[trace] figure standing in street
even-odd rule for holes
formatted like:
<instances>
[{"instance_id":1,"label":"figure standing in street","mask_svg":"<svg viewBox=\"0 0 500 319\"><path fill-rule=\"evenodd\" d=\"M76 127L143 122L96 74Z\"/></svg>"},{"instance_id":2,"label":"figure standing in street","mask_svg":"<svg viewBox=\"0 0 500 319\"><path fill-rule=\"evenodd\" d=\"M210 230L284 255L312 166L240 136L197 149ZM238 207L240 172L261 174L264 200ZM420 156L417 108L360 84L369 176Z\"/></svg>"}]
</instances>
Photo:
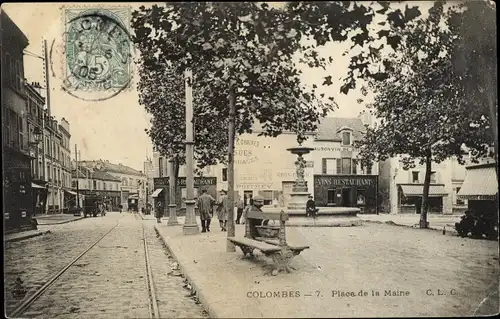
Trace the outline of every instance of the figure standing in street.
<instances>
[{"instance_id":1,"label":"figure standing in street","mask_svg":"<svg viewBox=\"0 0 500 319\"><path fill-rule=\"evenodd\" d=\"M228 216L228 200L227 193L225 190L221 190L220 194L221 196L220 200L217 204L218 206L217 211L217 215L219 220L220 228L221 226L221 231L226 231L226 227Z\"/></svg>"},{"instance_id":2,"label":"figure standing in street","mask_svg":"<svg viewBox=\"0 0 500 319\"><path fill-rule=\"evenodd\" d=\"M202 232L210 232L210 227L211 219L213 212L213 207L215 203L215 199L211 195L207 194L207 190L203 188L201 196L198 197L197 202L197 206L199 211L202 228Z\"/></svg>"},{"instance_id":3,"label":"figure standing in street","mask_svg":"<svg viewBox=\"0 0 500 319\"><path fill-rule=\"evenodd\" d=\"M163 206L161 201L158 201L157 205L156 206L156 213L157 223L161 223L161 218L163 215Z\"/></svg>"},{"instance_id":4,"label":"figure standing in street","mask_svg":"<svg viewBox=\"0 0 500 319\"><path fill-rule=\"evenodd\" d=\"M242 216L244 208L244 204L243 200L239 197L238 197L236 205L237 207L237 213L236 224L240 224L240 220Z\"/></svg>"}]
</instances>

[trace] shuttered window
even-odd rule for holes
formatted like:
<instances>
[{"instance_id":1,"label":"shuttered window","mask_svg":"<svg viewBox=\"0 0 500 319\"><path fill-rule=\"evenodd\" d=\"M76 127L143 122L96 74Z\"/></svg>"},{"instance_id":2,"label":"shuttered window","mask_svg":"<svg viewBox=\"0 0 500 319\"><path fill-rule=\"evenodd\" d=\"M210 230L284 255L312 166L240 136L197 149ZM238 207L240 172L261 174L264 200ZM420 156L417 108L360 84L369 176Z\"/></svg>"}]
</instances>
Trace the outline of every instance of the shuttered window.
<instances>
[{"instance_id":1,"label":"shuttered window","mask_svg":"<svg viewBox=\"0 0 500 319\"><path fill-rule=\"evenodd\" d=\"M337 174L342 174L342 161L341 159L337 159Z\"/></svg>"}]
</instances>

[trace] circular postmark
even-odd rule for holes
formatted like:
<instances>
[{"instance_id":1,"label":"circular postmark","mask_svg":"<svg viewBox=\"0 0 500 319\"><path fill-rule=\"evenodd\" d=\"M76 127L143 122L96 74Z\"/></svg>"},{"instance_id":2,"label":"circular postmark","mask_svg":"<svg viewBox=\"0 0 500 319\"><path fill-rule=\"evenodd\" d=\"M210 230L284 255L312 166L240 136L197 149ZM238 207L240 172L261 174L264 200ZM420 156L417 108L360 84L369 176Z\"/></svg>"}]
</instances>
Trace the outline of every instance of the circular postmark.
<instances>
[{"instance_id":1,"label":"circular postmark","mask_svg":"<svg viewBox=\"0 0 500 319\"><path fill-rule=\"evenodd\" d=\"M65 77L63 83L63 89L71 95L78 98L89 101L98 101L108 99L128 88L131 82L133 61L132 56L131 37L123 21L129 21L123 13L104 9L66 11L65 38Z\"/></svg>"}]
</instances>

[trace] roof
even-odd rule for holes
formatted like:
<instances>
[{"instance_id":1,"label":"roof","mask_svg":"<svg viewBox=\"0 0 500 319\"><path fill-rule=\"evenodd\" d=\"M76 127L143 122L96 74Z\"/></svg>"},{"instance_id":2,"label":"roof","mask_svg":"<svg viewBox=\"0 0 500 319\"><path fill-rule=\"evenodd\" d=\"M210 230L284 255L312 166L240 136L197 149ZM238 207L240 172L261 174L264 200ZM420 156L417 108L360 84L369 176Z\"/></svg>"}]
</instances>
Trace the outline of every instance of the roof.
<instances>
[{"instance_id":1,"label":"roof","mask_svg":"<svg viewBox=\"0 0 500 319\"><path fill-rule=\"evenodd\" d=\"M457 195L464 199L494 199L498 193L498 182L494 163L490 164L483 164L467 167L465 179Z\"/></svg>"},{"instance_id":2,"label":"roof","mask_svg":"<svg viewBox=\"0 0 500 319\"><path fill-rule=\"evenodd\" d=\"M120 164L114 164L107 161L97 160L99 161L81 161L82 164L88 167L92 167L97 171L103 171L109 173L116 173L129 175L140 176L145 176L144 174L139 171L127 166Z\"/></svg>"},{"instance_id":3,"label":"roof","mask_svg":"<svg viewBox=\"0 0 500 319\"><path fill-rule=\"evenodd\" d=\"M400 186L405 196L423 196L423 189L424 185L422 184L400 184ZM448 194L443 184L433 184L435 185L430 185L429 190L429 196L432 197L436 197L447 196Z\"/></svg>"},{"instance_id":4,"label":"roof","mask_svg":"<svg viewBox=\"0 0 500 319\"><path fill-rule=\"evenodd\" d=\"M360 118L351 118L329 117L325 117L320 120L320 124L318 126L318 131L316 135L315 140L333 141L342 141L339 129L340 130L344 128L352 129L353 138L357 140L362 138L362 133L366 131L365 127L362 122Z\"/></svg>"},{"instance_id":5,"label":"roof","mask_svg":"<svg viewBox=\"0 0 500 319\"><path fill-rule=\"evenodd\" d=\"M92 176L93 179L96 179L108 181L121 181L121 179L113 176L103 171L94 171L93 175Z\"/></svg>"},{"instance_id":6,"label":"roof","mask_svg":"<svg viewBox=\"0 0 500 319\"><path fill-rule=\"evenodd\" d=\"M0 13L1 17L0 18L0 22L2 37L9 37L14 38L20 40L23 46L22 49L23 49L27 46L29 42L27 37L26 36L21 30L6 13L5 10L1 10Z\"/></svg>"}]
</instances>

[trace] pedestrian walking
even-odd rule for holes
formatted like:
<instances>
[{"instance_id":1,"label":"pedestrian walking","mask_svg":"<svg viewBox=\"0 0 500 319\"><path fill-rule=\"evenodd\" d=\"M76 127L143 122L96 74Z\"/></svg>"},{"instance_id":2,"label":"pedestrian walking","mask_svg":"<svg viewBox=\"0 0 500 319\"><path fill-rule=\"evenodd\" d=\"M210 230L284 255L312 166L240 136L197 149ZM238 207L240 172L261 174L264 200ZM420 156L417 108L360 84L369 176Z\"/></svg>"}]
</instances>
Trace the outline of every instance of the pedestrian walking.
<instances>
[{"instance_id":1,"label":"pedestrian walking","mask_svg":"<svg viewBox=\"0 0 500 319\"><path fill-rule=\"evenodd\" d=\"M238 197L236 205L237 207L237 211L236 224L240 224L240 220L242 216L244 208L244 204L243 200L239 197Z\"/></svg>"},{"instance_id":2,"label":"pedestrian walking","mask_svg":"<svg viewBox=\"0 0 500 319\"><path fill-rule=\"evenodd\" d=\"M158 201L157 205L156 206L156 213L157 223L161 223L161 218L163 215L163 206L161 201Z\"/></svg>"},{"instance_id":3,"label":"pedestrian walking","mask_svg":"<svg viewBox=\"0 0 500 319\"><path fill-rule=\"evenodd\" d=\"M202 232L210 232L210 226L211 220L213 213L213 207L215 203L215 199L211 195L207 194L207 190L203 188L201 196L198 197L197 202L197 206L199 211L202 228Z\"/></svg>"},{"instance_id":4,"label":"pedestrian walking","mask_svg":"<svg viewBox=\"0 0 500 319\"><path fill-rule=\"evenodd\" d=\"M226 231L227 229L226 228L228 216L229 206L228 200L227 193L225 190L221 190L220 195L221 196L219 201L217 204L218 208L217 209L217 215L221 229L221 231Z\"/></svg>"}]
</instances>

